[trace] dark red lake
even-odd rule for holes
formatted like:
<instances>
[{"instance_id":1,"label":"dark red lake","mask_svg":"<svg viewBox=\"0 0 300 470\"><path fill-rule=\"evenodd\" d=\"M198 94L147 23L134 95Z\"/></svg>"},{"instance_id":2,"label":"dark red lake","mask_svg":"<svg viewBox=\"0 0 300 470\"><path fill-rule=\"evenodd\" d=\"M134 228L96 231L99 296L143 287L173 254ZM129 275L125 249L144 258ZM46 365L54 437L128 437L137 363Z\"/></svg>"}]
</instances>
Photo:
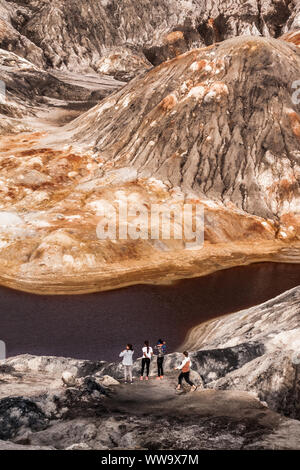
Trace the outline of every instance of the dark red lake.
<instances>
[{"instance_id":1,"label":"dark red lake","mask_svg":"<svg viewBox=\"0 0 300 470\"><path fill-rule=\"evenodd\" d=\"M169 352L176 350L183 341L189 329L208 319L216 317L260 303L300 284L300 264L289 264L258 263L245 267L239 267L221 271L205 277L181 281L172 286L156 286L140 285L102 293L74 296L38 296L19 292L5 288L0 288L0 339L6 342L8 357L23 353L63 356L85 359L117 360L119 352L127 342L133 343L138 354L144 340L148 339L153 343L160 337L167 340Z\"/></svg>"}]
</instances>

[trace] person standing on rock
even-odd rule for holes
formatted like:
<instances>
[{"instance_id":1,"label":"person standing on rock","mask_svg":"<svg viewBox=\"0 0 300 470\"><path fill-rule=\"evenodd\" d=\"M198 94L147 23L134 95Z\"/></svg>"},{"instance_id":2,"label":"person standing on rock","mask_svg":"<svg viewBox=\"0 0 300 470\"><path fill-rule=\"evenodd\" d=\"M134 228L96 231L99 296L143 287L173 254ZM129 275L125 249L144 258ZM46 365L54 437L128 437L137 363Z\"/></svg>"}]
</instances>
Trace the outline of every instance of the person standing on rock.
<instances>
[{"instance_id":1,"label":"person standing on rock","mask_svg":"<svg viewBox=\"0 0 300 470\"><path fill-rule=\"evenodd\" d=\"M190 377L191 360L187 351L183 351L184 358L179 366L174 369L177 370L181 370L181 372L178 378L178 383L177 390L181 389L182 382L183 378L190 386L191 384L191 391L195 391L197 387L196 388L195 384L190 380L189 375Z\"/></svg>"},{"instance_id":2,"label":"person standing on rock","mask_svg":"<svg viewBox=\"0 0 300 470\"><path fill-rule=\"evenodd\" d=\"M153 348L156 350L157 354L157 367L158 371L157 375L157 379L163 379L164 374L163 369L164 356L166 353L166 344L164 340L159 339L156 346Z\"/></svg>"},{"instance_id":3,"label":"person standing on rock","mask_svg":"<svg viewBox=\"0 0 300 470\"><path fill-rule=\"evenodd\" d=\"M130 383L133 383L132 371L133 365L133 356L134 352L132 344L127 344L126 349L124 350L120 353L119 357L123 357L122 363L124 367L124 373L125 383L127 383L127 378L129 378Z\"/></svg>"},{"instance_id":4,"label":"person standing on rock","mask_svg":"<svg viewBox=\"0 0 300 470\"><path fill-rule=\"evenodd\" d=\"M153 351L152 347L149 346L149 342L147 339L144 343L144 347L142 349L143 355L142 360L141 375L140 380L143 380L143 377L145 368L146 366L146 380L150 379L149 378L149 376L150 362L153 355Z\"/></svg>"}]
</instances>

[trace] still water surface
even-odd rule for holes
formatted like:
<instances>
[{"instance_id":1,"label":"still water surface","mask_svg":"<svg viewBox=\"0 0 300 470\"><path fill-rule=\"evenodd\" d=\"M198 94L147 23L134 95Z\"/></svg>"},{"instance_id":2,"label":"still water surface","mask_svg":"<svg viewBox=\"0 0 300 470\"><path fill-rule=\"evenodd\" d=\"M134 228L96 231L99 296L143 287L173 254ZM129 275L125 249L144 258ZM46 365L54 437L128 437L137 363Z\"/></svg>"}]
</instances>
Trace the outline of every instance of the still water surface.
<instances>
[{"instance_id":1,"label":"still water surface","mask_svg":"<svg viewBox=\"0 0 300 470\"><path fill-rule=\"evenodd\" d=\"M176 350L183 341L189 329L204 321L260 303L300 284L300 264L287 264L259 263L244 267L238 267L218 272L205 277L181 281L172 286L160 286L140 285L102 293L73 296L39 296L19 292L5 288L0 288L0 337L6 344L8 357L23 353L63 356L85 359L117 360L119 352L127 342L133 343L138 358L144 340L148 338L152 344L161 337L167 341L169 352Z\"/></svg>"}]
</instances>

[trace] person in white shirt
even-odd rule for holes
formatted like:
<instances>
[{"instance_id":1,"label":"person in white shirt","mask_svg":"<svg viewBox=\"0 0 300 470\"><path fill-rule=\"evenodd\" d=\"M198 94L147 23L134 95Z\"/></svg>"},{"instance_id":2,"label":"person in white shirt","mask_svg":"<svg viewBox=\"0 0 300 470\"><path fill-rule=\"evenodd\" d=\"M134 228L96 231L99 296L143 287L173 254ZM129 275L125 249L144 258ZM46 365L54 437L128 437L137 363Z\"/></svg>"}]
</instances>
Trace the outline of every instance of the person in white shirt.
<instances>
[{"instance_id":1,"label":"person in white shirt","mask_svg":"<svg viewBox=\"0 0 300 470\"><path fill-rule=\"evenodd\" d=\"M178 378L178 383L177 390L181 389L182 382L183 378L190 386L191 384L191 391L195 391L197 387L194 384L189 378L191 365L191 360L187 351L183 352L184 357L181 363L178 367L175 368L175 370L181 370L181 372Z\"/></svg>"},{"instance_id":2,"label":"person in white shirt","mask_svg":"<svg viewBox=\"0 0 300 470\"><path fill-rule=\"evenodd\" d=\"M127 376L129 379L130 383L133 383L132 371L133 365L133 356L134 352L132 344L127 344L126 349L121 352L119 356L119 357L123 357L122 363L124 367L124 373L125 383L127 383Z\"/></svg>"},{"instance_id":3,"label":"person in white shirt","mask_svg":"<svg viewBox=\"0 0 300 470\"><path fill-rule=\"evenodd\" d=\"M142 361L141 375L140 380L143 380L143 377L145 368L146 366L146 380L150 379L149 378L149 376L150 362L153 355L153 351L152 347L149 346L149 342L150 341L146 340L142 349L143 354Z\"/></svg>"}]
</instances>

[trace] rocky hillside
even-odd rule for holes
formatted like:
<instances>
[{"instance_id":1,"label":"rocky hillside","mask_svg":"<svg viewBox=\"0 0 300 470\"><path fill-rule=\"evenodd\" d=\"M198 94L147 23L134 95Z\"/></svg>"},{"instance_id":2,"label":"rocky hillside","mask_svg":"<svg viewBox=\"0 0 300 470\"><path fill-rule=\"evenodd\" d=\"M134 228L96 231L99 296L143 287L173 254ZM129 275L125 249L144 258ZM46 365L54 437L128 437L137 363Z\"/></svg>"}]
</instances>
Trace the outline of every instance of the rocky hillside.
<instances>
[{"instance_id":1,"label":"rocky hillside","mask_svg":"<svg viewBox=\"0 0 300 470\"><path fill-rule=\"evenodd\" d=\"M54 71L48 72L25 59L15 53L0 49L0 79L5 85L5 99L0 100L0 134L18 133L29 130L38 125L37 115L45 124L63 124L73 119L88 109L94 106L102 99L122 86L124 84L106 75L92 73L84 76L74 73L61 73ZM28 117L26 123L24 117Z\"/></svg>"},{"instance_id":2,"label":"rocky hillside","mask_svg":"<svg viewBox=\"0 0 300 470\"><path fill-rule=\"evenodd\" d=\"M192 350L199 349L195 356L195 362L200 361L197 370L202 372L205 381L209 388L245 390L258 392L260 398L268 403L270 407L293 417L300 418L299 397L299 390L300 368L296 364L300 348L300 288L295 288L261 305L229 315L220 319L208 322L193 329L186 341L185 347ZM222 359L221 368L215 355L218 351Z\"/></svg>"},{"instance_id":3,"label":"rocky hillside","mask_svg":"<svg viewBox=\"0 0 300 470\"><path fill-rule=\"evenodd\" d=\"M75 4L70 1L27 0L14 2L0 0L0 80L6 84L6 99L0 106L0 185L0 283L16 288L41 293L72 293L97 291L142 282L162 282L206 274L215 270L258 261L276 261L299 262L300 224L299 181L299 138L300 108L292 98L294 91L293 84L300 75L300 54L297 42L299 3L291 1L212 2L208 1L88 1ZM204 210L204 246L199 242L192 251L186 236L179 239L153 239L148 229L143 239L99 240L97 225L104 220L100 212L110 204L116 209L124 204L143 215L155 204L160 204L165 217L176 207L182 215L185 203ZM128 231L136 219L132 216L126 226Z\"/></svg>"},{"instance_id":4,"label":"rocky hillside","mask_svg":"<svg viewBox=\"0 0 300 470\"><path fill-rule=\"evenodd\" d=\"M192 353L193 367L192 378L198 385L198 390L192 394L186 387L180 394L175 392L176 374L172 369L181 359L179 353L169 354L165 360L166 375L162 382L155 380L156 365L152 363L149 383L135 381L134 385L123 385L123 367L116 363L94 362L52 357L19 356L0 362L0 448L33 448L45 447L56 449L113 449L124 448L151 449L300 449L300 416L299 401L300 391L299 360L300 318L300 288L295 288L266 303L199 326L192 333L186 344L196 349ZM139 359L134 366L134 377L139 378L140 363Z\"/></svg>"},{"instance_id":5,"label":"rocky hillside","mask_svg":"<svg viewBox=\"0 0 300 470\"><path fill-rule=\"evenodd\" d=\"M30 60L37 65L61 69L104 72L124 78L130 78L134 74L149 67L150 64L156 65L189 49L212 44L236 36L248 34L277 37L288 29L297 28L299 21L298 0L281 0L274 2L270 0L252 0L248 2L228 0L224 1L196 0L162 0L158 1L146 0L128 0L120 2L116 0L86 0L75 3L70 0L43 0L39 2L35 0L0 0L0 47L10 50Z\"/></svg>"},{"instance_id":6,"label":"rocky hillside","mask_svg":"<svg viewBox=\"0 0 300 470\"><path fill-rule=\"evenodd\" d=\"M161 65L142 77L133 81L119 92L110 97L63 129L63 136L76 143L84 143L86 148L92 147L103 158L112 160L119 166L133 165L141 176L153 176L162 180L167 179L175 186L227 203L231 202L241 209L264 218L278 219L282 216L291 217L291 224L294 215L298 217L300 174L299 157L300 145L299 136L300 108L292 103L292 84L300 75L300 52L297 47L277 40L246 37L228 40L207 49L196 49Z\"/></svg>"},{"instance_id":7,"label":"rocky hillside","mask_svg":"<svg viewBox=\"0 0 300 470\"><path fill-rule=\"evenodd\" d=\"M6 91L0 102L0 281L3 285L39 294L75 294L105 290L138 283L169 283L181 278L202 276L214 271L261 261L300 263L300 106L295 99L295 84L300 78L300 2L296 0L93 0L0 0L0 89ZM150 379L149 383L136 382L130 390L121 382L122 368L118 363L83 361L63 358L20 356L0 362L0 449L178 449L300 449L299 322L300 291L298 287L266 303L198 326L190 333L184 346L193 352L193 378L200 387L194 394L175 392L176 375L173 369L180 359L179 352L166 356L166 377L163 382ZM192 246L187 234L165 238L159 221L141 231L152 207L159 204L165 224L175 219L175 209L182 217L186 203L204 213L203 237ZM118 229L128 231L127 238L100 239L98 226L113 221L114 211L128 206L128 220L116 224ZM136 361L133 374L139 375L140 360ZM176 219L173 235L183 228Z\"/></svg>"}]
</instances>

